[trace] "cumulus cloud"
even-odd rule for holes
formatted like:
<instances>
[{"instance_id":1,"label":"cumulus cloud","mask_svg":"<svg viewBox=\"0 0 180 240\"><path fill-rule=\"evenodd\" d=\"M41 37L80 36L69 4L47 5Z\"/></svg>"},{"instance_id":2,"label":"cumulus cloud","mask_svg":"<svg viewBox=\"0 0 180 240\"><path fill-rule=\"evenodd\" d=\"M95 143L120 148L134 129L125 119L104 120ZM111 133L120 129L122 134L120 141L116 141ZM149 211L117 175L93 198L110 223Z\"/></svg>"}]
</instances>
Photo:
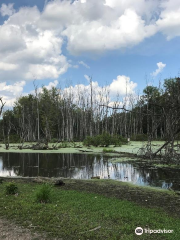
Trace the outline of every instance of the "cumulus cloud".
<instances>
[{"instance_id":1,"label":"cumulus cloud","mask_svg":"<svg viewBox=\"0 0 180 240\"><path fill-rule=\"evenodd\" d=\"M130 81L130 78L126 76L122 75L123 76L118 75L116 79L113 80L110 84L103 87L101 87L97 81L92 81L92 85L93 99L94 102L99 101L103 102L101 103L103 104L107 104L110 106L115 106L115 104L119 106L122 106L123 102L127 102L125 103L130 104L130 99L131 97L136 95L135 91L137 86L137 84L132 81ZM84 96L85 98L86 104L90 103L91 89L91 88L90 84L86 85L82 84L77 84L77 85L69 87L64 89L63 93L66 95L68 94L72 96L75 102L79 102L80 96ZM87 80L89 83L90 77L86 75L85 75L84 76Z\"/></svg>"},{"instance_id":2,"label":"cumulus cloud","mask_svg":"<svg viewBox=\"0 0 180 240\"><path fill-rule=\"evenodd\" d=\"M116 80L115 78L110 85L110 89L111 95L115 95L114 96L118 94L122 96L123 95L129 94L127 95L134 93L134 91L137 86L137 84L132 81L130 81L130 78L126 76L122 75L123 76L118 75Z\"/></svg>"},{"instance_id":3,"label":"cumulus cloud","mask_svg":"<svg viewBox=\"0 0 180 240\"><path fill-rule=\"evenodd\" d=\"M65 56L61 52L61 48L63 43L63 39L54 32L50 30L38 29L37 22L41 15L37 7L25 7L22 8L7 19L4 24L0 26L0 56L3 61L4 62L0 62L0 76L3 81L16 81L19 79L29 80L38 79L55 79L68 70L69 64Z\"/></svg>"},{"instance_id":4,"label":"cumulus cloud","mask_svg":"<svg viewBox=\"0 0 180 240\"><path fill-rule=\"evenodd\" d=\"M91 68L87 65L87 64L82 61L79 61L78 63L89 69Z\"/></svg>"},{"instance_id":5,"label":"cumulus cloud","mask_svg":"<svg viewBox=\"0 0 180 240\"><path fill-rule=\"evenodd\" d=\"M7 16L5 15L10 16L15 13L15 9L13 7L14 4L12 3L7 4L9 5L3 4L2 3L0 10L0 14L3 16Z\"/></svg>"},{"instance_id":6,"label":"cumulus cloud","mask_svg":"<svg viewBox=\"0 0 180 240\"><path fill-rule=\"evenodd\" d=\"M101 52L105 50L109 50L118 49L124 47L131 47L137 44L156 33L156 26L150 23L154 16L154 11L156 11L158 4L154 1L139 0L138 4L131 0L123 1L100 0L98 1L94 0L80 1L74 1L72 4L71 1L63 1L58 0L47 3L41 16L38 22L38 27L45 29L53 29L60 32L64 36L67 38L68 43L67 47L71 54L81 54L82 52L95 51Z\"/></svg>"},{"instance_id":7,"label":"cumulus cloud","mask_svg":"<svg viewBox=\"0 0 180 240\"><path fill-rule=\"evenodd\" d=\"M78 68L78 65L71 65L62 52L63 43L71 54L76 55L92 53L97 54L105 51L126 48L130 48L142 42L143 40L152 36L158 32L165 34L169 40L180 35L180 2L176 0L164 0L160 1L150 0L140 0L136 1L132 0L84 0L78 1L62 0L53 0L46 3L42 12L36 7L22 7L15 12L12 4L2 4L0 11L1 15L10 17L0 26L0 58L3 59L0 63L0 78L3 81L16 81L19 79L27 80L40 79L56 79L67 71L69 67ZM89 69L89 66L85 63L79 60L79 64ZM118 83L115 80L114 85Z\"/></svg>"},{"instance_id":8,"label":"cumulus cloud","mask_svg":"<svg viewBox=\"0 0 180 240\"><path fill-rule=\"evenodd\" d=\"M0 70L7 71L13 70L17 68L19 66L16 64L12 64L1 62L0 63Z\"/></svg>"},{"instance_id":9,"label":"cumulus cloud","mask_svg":"<svg viewBox=\"0 0 180 240\"><path fill-rule=\"evenodd\" d=\"M166 64L161 63L163 62L158 62L157 65L158 68L152 73L150 74L154 77L155 77L160 73L161 73L166 66Z\"/></svg>"},{"instance_id":10,"label":"cumulus cloud","mask_svg":"<svg viewBox=\"0 0 180 240\"><path fill-rule=\"evenodd\" d=\"M14 102L15 102L18 96L19 98L23 91L23 88L25 85L26 84L25 81L19 81L21 82L17 82L13 84L7 84L7 82L1 82L0 85L0 95L2 98L4 103L5 102L6 102L5 106L8 107L12 107Z\"/></svg>"},{"instance_id":11,"label":"cumulus cloud","mask_svg":"<svg viewBox=\"0 0 180 240\"><path fill-rule=\"evenodd\" d=\"M173 11L166 11L161 14L161 18L156 22L159 29L165 36L166 34L167 40L170 40L175 37L180 36L180 8L177 9Z\"/></svg>"},{"instance_id":12,"label":"cumulus cloud","mask_svg":"<svg viewBox=\"0 0 180 240\"><path fill-rule=\"evenodd\" d=\"M106 50L112 50L127 47L131 47L143 41L146 37L150 37L155 33L156 29L153 25L145 25L144 19L143 21L140 16L138 16L134 10L128 9L120 17L113 21L111 21L108 25L100 21L84 21L81 25L77 24L71 25L63 31L62 35L66 36L68 40L68 43L67 47L70 53L77 55L83 52L102 52Z\"/></svg>"},{"instance_id":13,"label":"cumulus cloud","mask_svg":"<svg viewBox=\"0 0 180 240\"><path fill-rule=\"evenodd\" d=\"M42 86L48 90L50 90L54 87L57 87L59 82L57 81L59 80L54 80L53 82L49 82L49 84L48 85L44 85ZM38 87L40 88L37 88L37 93L42 93L42 87ZM30 94L35 94L35 90L34 90L30 92L32 93Z\"/></svg>"}]
</instances>

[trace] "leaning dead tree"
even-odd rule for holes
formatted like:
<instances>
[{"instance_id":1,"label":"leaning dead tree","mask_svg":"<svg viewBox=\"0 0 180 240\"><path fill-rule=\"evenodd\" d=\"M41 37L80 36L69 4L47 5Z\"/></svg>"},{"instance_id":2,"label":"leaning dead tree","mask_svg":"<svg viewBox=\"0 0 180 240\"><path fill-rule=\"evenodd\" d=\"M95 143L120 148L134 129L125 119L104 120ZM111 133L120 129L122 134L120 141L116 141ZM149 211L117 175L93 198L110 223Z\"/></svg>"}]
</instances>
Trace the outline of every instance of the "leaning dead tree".
<instances>
[{"instance_id":1,"label":"leaning dead tree","mask_svg":"<svg viewBox=\"0 0 180 240\"><path fill-rule=\"evenodd\" d=\"M149 86L144 90L144 94L141 98L141 101L137 102L136 107L131 109L127 109L124 104L122 107L113 107L106 105L98 105L101 107L105 107L109 109L118 110L118 109L125 113L129 113L131 117L134 115L136 120L141 116L142 120L146 125L147 143L140 150L138 154L151 159L160 156L164 162L168 163L173 161L174 162L180 162L180 145L176 141L180 136L180 78L172 79L165 80L164 87L163 89L158 89L157 87ZM157 136L161 136L165 142L158 149L154 150L152 148L152 140L157 139Z\"/></svg>"},{"instance_id":2,"label":"leaning dead tree","mask_svg":"<svg viewBox=\"0 0 180 240\"><path fill-rule=\"evenodd\" d=\"M2 113L5 103L5 101L4 103L1 96L0 101L1 105L0 110L0 118L2 114Z\"/></svg>"}]
</instances>

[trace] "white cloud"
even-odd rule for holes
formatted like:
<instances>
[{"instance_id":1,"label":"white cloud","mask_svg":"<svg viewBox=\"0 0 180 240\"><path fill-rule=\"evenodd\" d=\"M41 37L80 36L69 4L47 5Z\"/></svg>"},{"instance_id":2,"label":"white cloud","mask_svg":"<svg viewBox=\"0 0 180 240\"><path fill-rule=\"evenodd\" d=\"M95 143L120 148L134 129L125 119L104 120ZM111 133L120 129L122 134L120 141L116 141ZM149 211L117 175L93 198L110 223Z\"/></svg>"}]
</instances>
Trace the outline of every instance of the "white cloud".
<instances>
[{"instance_id":1,"label":"white cloud","mask_svg":"<svg viewBox=\"0 0 180 240\"><path fill-rule=\"evenodd\" d=\"M7 5L3 3L1 6L0 10L0 14L3 16L7 16L5 15L10 16L15 13L15 9L13 7L14 4L12 3L10 3Z\"/></svg>"},{"instance_id":2,"label":"white cloud","mask_svg":"<svg viewBox=\"0 0 180 240\"><path fill-rule=\"evenodd\" d=\"M102 104L108 104L113 107L115 103L119 105L117 106L122 106L122 100L128 102L127 98L131 95L135 95L135 89L137 84L131 81L129 77L125 76L116 76L118 77L109 84L103 87L100 86L97 81L92 81L93 98L93 102L97 102L101 101ZM23 93L23 88L25 85L25 81L21 81L13 84L7 84L7 82L0 82L0 95L6 103L6 107L13 106L13 104L19 96L20 97ZM76 84L78 85L68 87L62 90L62 94L66 95L71 95L75 103L79 103L80 99L85 95L85 103L90 105L91 88L90 84L86 85L82 84ZM57 87L59 83L57 79L52 82L49 82L49 84L43 86L49 90L53 87ZM42 93L42 87L38 88L38 93ZM86 75L83 76L89 81L90 78ZM34 89L31 94L35 93ZM127 97L125 96L127 92Z\"/></svg>"},{"instance_id":3,"label":"white cloud","mask_svg":"<svg viewBox=\"0 0 180 240\"><path fill-rule=\"evenodd\" d=\"M16 69L18 66L17 64L11 64L3 62L0 62L0 70L9 71Z\"/></svg>"},{"instance_id":4,"label":"white cloud","mask_svg":"<svg viewBox=\"0 0 180 240\"><path fill-rule=\"evenodd\" d=\"M0 78L4 81L16 81L19 79L29 80L38 79L48 79L46 78L54 79L58 78L62 74L66 72L69 66L69 64L65 56L61 54L61 49L63 42L62 37L58 36L54 31L48 30L43 30L38 28L37 22L41 15L37 7L29 8L31 7L22 8L11 16L9 18L4 24L0 26L0 58L3 59L3 63L0 62Z\"/></svg>"},{"instance_id":5,"label":"white cloud","mask_svg":"<svg viewBox=\"0 0 180 240\"><path fill-rule=\"evenodd\" d=\"M25 81L19 81L21 82L17 82L11 85L12 84L7 84L7 82L1 82L0 85L0 95L2 98L4 103L5 102L6 102L5 107L9 107L13 106L14 102L15 102L18 96L19 98L23 91L23 88L25 85L26 84Z\"/></svg>"},{"instance_id":6,"label":"white cloud","mask_svg":"<svg viewBox=\"0 0 180 240\"><path fill-rule=\"evenodd\" d=\"M79 61L78 63L89 69L91 68L87 65L87 64L82 61Z\"/></svg>"},{"instance_id":7,"label":"white cloud","mask_svg":"<svg viewBox=\"0 0 180 240\"><path fill-rule=\"evenodd\" d=\"M155 26L151 25L145 25L144 19L143 21L140 16L138 16L134 10L128 9L120 17L113 21L110 21L109 24L102 23L101 21L85 21L80 24L74 24L65 29L62 34L68 38L68 43L67 47L70 53L77 55L83 52L99 52L127 47L131 47L141 42L147 37L149 37L155 34L156 30Z\"/></svg>"},{"instance_id":8,"label":"white cloud","mask_svg":"<svg viewBox=\"0 0 180 240\"><path fill-rule=\"evenodd\" d=\"M163 71L163 70L166 66L166 64L161 63L163 62L158 62L157 64L158 68L152 73L150 74L155 77L159 74L159 73Z\"/></svg>"},{"instance_id":9,"label":"white cloud","mask_svg":"<svg viewBox=\"0 0 180 240\"><path fill-rule=\"evenodd\" d=\"M171 40L173 38L177 36L180 36L180 2L177 0L168 0L164 1L161 1L160 7L161 5L161 10L160 14L159 19L157 19L156 23L158 30L159 31L166 35L167 39L167 40Z\"/></svg>"},{"instance_id":10,"label":"white cloud","mask_svg":"<svg viewBox=\"0 0 180 240\"><path fill-rule=\"evenodd\" d=\"M58 80L53 81L55 82L49 82L49 84L47 85L43 85L43 87L49 90L50 90L54 87L57 87L58 83L59 83ZM41 87L37 89L38 94L39 93L42 93L42 87ZM35 90L34 90L30 92L33 94L35 94Z\"/></svg>"},{"instance_id":11,"label":"white cloud","mask_svg":"<svg viewBox=\"0 0 180 240\"><path fill-rule=\"evenodd\" d=\"M137 86L137 84L132 81L130 81L130 78L126 76L122 75L123 76L118 75L116 80L115 78L112 83L110 85L110 89L111 95L115 95L114 96L118 94L122 96L122 95L126 95L126 94L128 95L134 93L135 89Z\"/></svg>"},{"instance_id":12,"label":"white cloud","mask_svg":"<svg viewBox=\"0 0 180 240\"><path fill-rule=\"evenodd\" d=\"M56 80L54 82L50 82L47 86L44 86L49 90L53 88L53 87L57 87L57 86L59 82Z\"/></svg>"},{"instance_id":13,"label":"white cloud","mask_svg":"<svg viewBox=\"0 0 180 240\"><path fill-rule=\"evenodd\" d=\"M90 82L90 77L88 75L84 75L85 79L89 82Z\"/></svg>"},{"instance_id":14,"label":"white cloud","mask_svg":"<svg viewBox=\"0 0 180 240\"><path fill-rule=\"evenodd\" d=\"M58 80L54 80L53 82L49 82L49 84L47 85L42 85L42 87L37 87L37 93L42 93L42 88L47 88L45 89L50 90L54 87L57 87L59 83ZM33 90L29 93L31 94L35 94L35 90Z\"/></svg>"},{"instance_id":15,"label":"white cloud","mask_svg":"<svg viewBox=\"0 0 180 240\"><path fill-rule=\"evenodd\" d=\"M70 53L76 55L92 53L97 54L110 50L130 48L159 32L165 34L169 40L180 35L180 2L176 0L157 1L153 0L140 0L136 1L132 0L85 0L77 1L63 0L53 0L46 3L42 12L39 11L37 7L21 7L16 13L13 8L13 4L2 4L0 11L2 15L7 15L10 17L0 27L0 79L3 81L16 81L20 79L28 80L49 78L56 79L62 74L66 72L69 67L78 68L78 65L72 65L62 53L62 45L66 46ZM85 62L79 61L80 64L87 68L90 68Z\"/></svg>"},{"instance_id":16,"label":"white cloud","mask_svg":"<svg viewBox=\"0 0 180 240\"><path fill-rule=\"evenodd\" d=\"M72 65L72 68L78 69L79 67L79 65Z\"/></svg>"},{"instance_id":17,"label":"white cloud","mask_svg":"<svg viewBox=\"0 0 180 240\"><path fill-rule=\"evenodd\" d=\"M126 104L130 104L130 95L131 97L135 95L136 95L135 90L137 86L137 84L132 81L130 81L130 78L126 76L122 75L123 76L117 76L117 79L113 80L110 84L103 87L100 86L97 81L92 81L93 102L99 101L103 104L107 104L110 106L114 106L115 103L119 104L119 106L122 106L122 101L128 103ZM91 88L90 84L86 85L82 84L77 84L79 85L71 86L69 87L64 89L63 92L65 95L69 95L73 96L73 98L74 102L78 103L83 96L85 97L83 101L85 101L86 104L90 104ZM89 83L90 78L86 75L83 76L88 80Z\"/></svg>"}]
</instances>

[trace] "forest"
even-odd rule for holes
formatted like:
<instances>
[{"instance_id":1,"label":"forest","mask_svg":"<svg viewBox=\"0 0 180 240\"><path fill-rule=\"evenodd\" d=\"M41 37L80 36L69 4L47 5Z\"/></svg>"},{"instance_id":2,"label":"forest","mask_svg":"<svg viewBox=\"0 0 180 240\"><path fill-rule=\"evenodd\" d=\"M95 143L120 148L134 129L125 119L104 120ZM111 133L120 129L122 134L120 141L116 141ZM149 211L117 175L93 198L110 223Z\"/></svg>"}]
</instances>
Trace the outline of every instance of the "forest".
<instances>
[{"instance_id":1,"label":"forest","mask_svg":"<svg viewBox=\"0 0 180 240\"><path fill-rule=\"evenodd\" d=\"M100 134L107 133L111 135L119 135L125 138L129 138L133 140L147 140L150 144L152 140L165 140L165 146L169 145L171 150L174 149L174 141L179 138L180 128L180 78L170 78L164 80L164 84L158 87L148 86L143 90L143 95L134 97L135 96L127 95L123 102L118 101L118 96L113 106L110 103L109 90L103 87L100 92L96 93L91 80L90 85L89 92L80 89L74 94L69 87L67 91L53 87L50 91L44 87L39 92L36 86L34 93L29 95L20 97L14 104L13 108L8 110L3 110L5 103L1 97L1 101L0 140L6 144L7 150L10 142L17 142L22 144L25 142L52 142L75 141L82 141L88 136L92 137ZM146 150L151 152L151 146ZM161 150L159 148L155 155Z\"/></svg>"}]
</instances>

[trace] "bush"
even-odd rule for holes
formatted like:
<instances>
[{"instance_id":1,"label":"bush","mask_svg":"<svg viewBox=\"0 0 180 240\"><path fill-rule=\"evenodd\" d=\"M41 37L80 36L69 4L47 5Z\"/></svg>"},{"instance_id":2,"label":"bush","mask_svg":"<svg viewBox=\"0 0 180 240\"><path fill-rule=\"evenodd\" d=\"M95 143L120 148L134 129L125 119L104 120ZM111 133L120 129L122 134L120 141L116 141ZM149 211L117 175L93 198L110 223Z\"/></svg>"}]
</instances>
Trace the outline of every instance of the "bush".
<instances>
[{"instance_id":1,"label":"bush","mask_svg":"<svg viewBox=\"0 0 180 240\"><path fill-rule=\"evenodd\" d=\"M57 143L58 141L58 139L56 138L52 138L50 142L51 143Z\"/></svg>"},{"instance_id":2,"label":"bush","mask_svg":"<svg viewBox=\"0 0 180 240\"><path fill-rule=\"evenodd\" d=\"M68 143L69 142L64 141L60 143L58 147L59 148L67 148L72 146Z\"/></svg>"},{"instance_id":3,"label":"bush","mask_svg":"<svg viewBox=\"0 0 180 240\"><path fill-rule=\"evenodd\" d=\"M121 136L119 135L114 135L112 136L108 133L102 133L104 134L94 136L92 137L89 136L85 138L85 141L84 139L83 143L85 146L89 146L92 145L96 147L100 145L101 146L106 146L106 147L110 145L112 145L121 146L124 142L124 144L127 143L127 140Z\"/></svg>"},{"instance_id":4,"label":"bush","mask_svg":"<svg viewBox=\"0 0 180 240\"><path fill-rule=\"evenodd\" d=\"M14 195L18 192L18 188L16 184L13 182L9 182L11 183L7 183L5 187L5 191L6 195Z\"/></svg>"},{"instance_id":5,"label":"bush","mask_svg":"<svg viewBox=\"0 0 180 240\"><path fill-rule=\"evenodd\" d=\"M136 134L138 135L133 135L131 138L132 141L147 141L148 137L146 134Z\"/></svg>"},{"instance_id":6,"label":"bush","mask_svg":"<svg viewBox=\"0 0 180 240\"><path fill-rule=\"evenodd\" d=\"M42 203L46 203L51 202L52 198L52 186L49 184L43 184L39 186L35 193L35 197L37 202Z\"/></svg>"}]
</instances>

